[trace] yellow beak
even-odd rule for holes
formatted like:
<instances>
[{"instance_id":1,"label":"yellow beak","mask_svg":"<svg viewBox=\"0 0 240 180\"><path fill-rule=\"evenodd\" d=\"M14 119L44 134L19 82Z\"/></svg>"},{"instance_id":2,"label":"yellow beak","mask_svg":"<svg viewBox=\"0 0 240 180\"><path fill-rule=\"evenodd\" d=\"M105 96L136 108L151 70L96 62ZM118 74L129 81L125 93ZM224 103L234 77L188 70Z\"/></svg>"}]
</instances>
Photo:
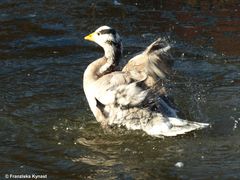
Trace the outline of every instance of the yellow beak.
<instances>
[{"instance_id":1,"label":"yellow beak","mask_svg":"<svg viewBox=\"0 0 240 180\"><path fill-rule=\"evenodd\" d=\"M94 41L94 36L93 38L94 34L95 33L92 33L84 37L85 40Z\"/></svg>"}]
</instances>

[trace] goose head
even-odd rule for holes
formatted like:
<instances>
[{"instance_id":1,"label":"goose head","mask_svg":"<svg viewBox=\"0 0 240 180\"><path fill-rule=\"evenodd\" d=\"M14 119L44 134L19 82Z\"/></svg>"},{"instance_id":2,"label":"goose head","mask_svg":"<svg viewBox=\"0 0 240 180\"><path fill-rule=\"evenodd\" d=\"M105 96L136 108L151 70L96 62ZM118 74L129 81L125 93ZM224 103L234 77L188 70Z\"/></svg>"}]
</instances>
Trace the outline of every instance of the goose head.
<instances>
[{"instance_id":1,"label":"goose head","mask_svg":"<svg viewBox=\"0 0 240 180\"><path fill-rule=\"evenodd\" d=\"M92 33L84 37L85 40L91 41L96 43L99 45L103 48L105 53L105 58L106 56L107 60L112 62L118 64L122 54L122 44L121 39L119 35L116 31L116 30L108 26L101 26Z\"/></svg>"}]
</instances>

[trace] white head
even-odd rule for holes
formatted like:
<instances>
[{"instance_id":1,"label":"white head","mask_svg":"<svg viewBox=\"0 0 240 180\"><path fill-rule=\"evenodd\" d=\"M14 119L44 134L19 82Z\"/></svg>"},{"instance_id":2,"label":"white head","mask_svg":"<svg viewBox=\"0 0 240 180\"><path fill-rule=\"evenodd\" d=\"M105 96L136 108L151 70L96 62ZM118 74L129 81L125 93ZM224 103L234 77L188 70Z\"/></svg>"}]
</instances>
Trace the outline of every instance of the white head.
<instances>
[{"instance_id":1,"label":"white head","mask_svg":"<svg viewBox=\"0 0 240 180\"><path fill-rule=\"evenodd\" d=\"M118 33L112 28L108 26L102 26L97 29L97 30L83 38L86 40L92 41L96 43L101 46L104 50L104 56L105 56L107 60L107 64L106 65L102 67L100 71L103 72L111 66L116 66L118 65L122 55L122 46L121 39Z\"/></svg>"},{"instance_id":2,"label":"white head","mask_svg":"<svg viewBox=\"0 0 240 180\"><path fill-rule=\"evenodd\" d=\"M92 41L98 44L105 49L105 47L109 46L110 45L116 45L121 43L121 39L118 33L112 28L108 26L101 26L94 32L90 34L83 39L87 40Z\"/></svg>"}]
</instances>

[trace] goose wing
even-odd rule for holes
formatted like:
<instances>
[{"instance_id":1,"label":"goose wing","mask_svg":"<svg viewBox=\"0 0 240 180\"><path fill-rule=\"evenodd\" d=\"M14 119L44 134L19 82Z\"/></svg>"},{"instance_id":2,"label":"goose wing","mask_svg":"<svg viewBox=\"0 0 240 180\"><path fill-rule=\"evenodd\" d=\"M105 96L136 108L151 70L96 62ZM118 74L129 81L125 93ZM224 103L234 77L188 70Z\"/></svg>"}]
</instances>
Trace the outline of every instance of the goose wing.
<instances>
[{"instance_id":1,"label":"goose wing","mask_svg":"<svg viewBox=\"0 0 240 180\"><path fill-rule=\"evenodd\" d=\"M96 81L93 88L96 89L97 92L95 96L98 102L104 105L108 105L113 104L123 106L135 106L139 104L146 98L148 90L145 90L140 87L142 82L134 81L133 80L127 73L121 72L114 72L109 74L105 75Z\"/></svg>"},{"instance_id":2,"label":"goose wing","mask_svg":"<svg viewBox=\"0 0 240 180\"><path fill-rule=\"evenodd\" d=\"M158 78L165 79L166 75L170 73L170 66L171 64L170 57L167 52L170 48L170 45L164 40L160 38L159 38L151 44L141 53L129 60L129 61L124 67L122 70L124 72L128 72L134 79L139 80L143 79L147 77L146 81L146 85L150 87L154 85L156 82Z\"/></svg>"}]
</instances>

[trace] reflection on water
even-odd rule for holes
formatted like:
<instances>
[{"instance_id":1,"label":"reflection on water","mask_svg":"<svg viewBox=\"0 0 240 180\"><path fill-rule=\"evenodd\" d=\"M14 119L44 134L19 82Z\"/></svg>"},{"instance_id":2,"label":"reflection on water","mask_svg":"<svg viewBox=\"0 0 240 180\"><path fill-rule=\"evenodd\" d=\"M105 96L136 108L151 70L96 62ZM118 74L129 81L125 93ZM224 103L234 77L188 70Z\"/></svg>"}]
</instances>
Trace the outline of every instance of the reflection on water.
<instances>
[{"instance_id":1,"label":"reflection on water","mask_svg":"<svg viewBox=\"0 0 240 180\"><path fill-rule=\"evenodd\" d=\"M52 1L13 1L0 1L0 26L0 114L1 128L0 135L1 142L0 173L2 179L5 174L47 174L49 178L56 179L240 179L239 167L240 161L239 125L240 117L240 66L239 61L240 53L239 49L240 29L240 5L238 1L217 1L205 2L192 0L184 1L175 0L171 1L143 1L121 0L121 5L114 5L113 1L61 1L57 3ZM103 130L95 120L88 107L82 88L82 76L85 68L93 60L102 55L101 49L93 46L83 40L83 36L105 23L118 29L123 38L125 58L141 50L148 44L159 36L167 38L173 45L174 68L176 72L172 82L167 83L170 93L181 108L187 119L212 123L211 128L178 137L161 139L150 137L138 131L133 132L122 129L109 129ZM174 166L178 162L183 163L182 167Z\"/></svg>"}]
</instances>

